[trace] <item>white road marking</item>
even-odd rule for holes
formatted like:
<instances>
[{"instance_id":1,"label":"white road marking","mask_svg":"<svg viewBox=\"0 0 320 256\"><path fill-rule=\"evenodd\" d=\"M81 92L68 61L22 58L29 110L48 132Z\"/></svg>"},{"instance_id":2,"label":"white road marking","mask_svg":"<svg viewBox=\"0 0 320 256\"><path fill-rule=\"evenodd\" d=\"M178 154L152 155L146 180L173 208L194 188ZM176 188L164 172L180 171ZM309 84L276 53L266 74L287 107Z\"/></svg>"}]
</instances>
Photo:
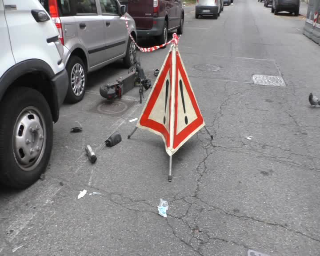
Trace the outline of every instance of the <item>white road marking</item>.
<instances>
[{"instance_id":1,"label":"white road marking","mask_svg":"<svg viewBox=\"0 0 320 256\"><path fill-rule=\"evenodd\" d=\"M92 184L93 175L95 170L95 167L93 167L91 171L90 180L89 178L88 186L91 186Z\"/></svg>"},{"instance_id":2,"label":"white road marking","mask_svg":"<svg viewBox=\"0 0 320 256\"><path fill-rule=\"evenodd\" d=\"M25 245L21 245L17 247L16 247L12 250L13 254L15 252L24 246Z\"/></svg>"}]
</instances>

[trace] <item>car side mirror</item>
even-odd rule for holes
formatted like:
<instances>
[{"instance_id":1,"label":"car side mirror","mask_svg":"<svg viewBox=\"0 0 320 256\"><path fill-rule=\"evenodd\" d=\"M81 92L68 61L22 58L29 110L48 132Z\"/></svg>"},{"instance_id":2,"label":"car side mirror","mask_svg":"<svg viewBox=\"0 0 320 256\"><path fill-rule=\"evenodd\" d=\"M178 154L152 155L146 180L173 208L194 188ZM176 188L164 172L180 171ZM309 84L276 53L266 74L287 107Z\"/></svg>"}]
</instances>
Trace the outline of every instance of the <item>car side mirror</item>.
<instances>
[{"instance_id":1,"label":"car side mirror","mask_svg":"<svg viewBox=\"0 0 320 256\"><path fill-rule=\"evenodd\" d=\"M120 13L122 17L127 11L127 9L125 5L121 5L120 8Z\"/></svg>"}]
</instances>

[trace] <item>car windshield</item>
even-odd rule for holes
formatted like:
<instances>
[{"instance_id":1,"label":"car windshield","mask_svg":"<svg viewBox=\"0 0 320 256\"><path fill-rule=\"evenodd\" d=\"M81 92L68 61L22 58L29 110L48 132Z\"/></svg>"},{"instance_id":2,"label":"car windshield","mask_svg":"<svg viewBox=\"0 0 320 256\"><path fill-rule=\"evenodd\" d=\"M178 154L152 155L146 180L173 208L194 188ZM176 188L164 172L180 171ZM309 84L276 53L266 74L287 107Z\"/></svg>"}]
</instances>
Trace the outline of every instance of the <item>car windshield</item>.
<instances>
[{"instance_id":1,"label":"car windshield","mask_svg":"<svg viewBox=\"0 0 320 256\"><path fill-rule=\"evenodd\" d=\"M214 5L215 3L215 1L213 0L199 0L199 4L204 5Z\"/></svg>"}]
</instances>

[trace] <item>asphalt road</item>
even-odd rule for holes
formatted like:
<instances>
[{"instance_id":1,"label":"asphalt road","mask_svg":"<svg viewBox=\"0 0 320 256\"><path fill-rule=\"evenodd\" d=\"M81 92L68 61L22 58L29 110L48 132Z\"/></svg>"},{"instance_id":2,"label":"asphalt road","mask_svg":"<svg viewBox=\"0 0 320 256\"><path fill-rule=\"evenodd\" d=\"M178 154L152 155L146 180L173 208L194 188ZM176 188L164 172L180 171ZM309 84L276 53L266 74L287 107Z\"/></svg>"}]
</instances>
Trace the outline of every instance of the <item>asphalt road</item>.
<instances>
[{"instance_id":1,"label":"asphalt road","mask_svg":"<svg viewBox=\"0 0 320 256\"><path fill-rule=\"evenodd\" d=\"M54 126L54 146L51 161L44 180L40 180L27 190L19 192L0 188L0 255L227 255L259 256L251 250L269 255L320 255L320 167L320 109L310 107L307 98L310 92L320 95L319 79L320 47L302 35L305 18L282 14L276 17L263 4L253 0L235 0L235 4L225 8L219 19L194 19L194 6L186 7L185 29L179 44L179 49L208 129L215 136L212 142L204 129L193 137L173 156L174 179L170 184L167 180L168 168L168 158L161 138L146 131L138 130L130 141L126 138L136 123L128 121L139 116L143 106L138 103L138 88L133 89L122 100L107 106L99 94L99 85L111 82L128 71L122 68L120 61L88 76L90 81L84 101L75 105L66 105L62 108L60 121ZM160 67L169 48L151 53L141 54L141 61L147 75L154 81L153 70ZM253 84L253 75L281 76L284 80L285 86ZM104 148L104 142L116 130L122 134L123 142L112 148ZM84 147L88 144L93 147L98 157L95 166L89 163L84 153ZM160 198L169 201L168 219L159 216L157 210ZM83 134L69 134L70 128L82 124ZM89 192L82 198L78 199L79 192L85 189ZM140 41L143 46L150 46L154 42Z\"/></svg>"}]
</instances>

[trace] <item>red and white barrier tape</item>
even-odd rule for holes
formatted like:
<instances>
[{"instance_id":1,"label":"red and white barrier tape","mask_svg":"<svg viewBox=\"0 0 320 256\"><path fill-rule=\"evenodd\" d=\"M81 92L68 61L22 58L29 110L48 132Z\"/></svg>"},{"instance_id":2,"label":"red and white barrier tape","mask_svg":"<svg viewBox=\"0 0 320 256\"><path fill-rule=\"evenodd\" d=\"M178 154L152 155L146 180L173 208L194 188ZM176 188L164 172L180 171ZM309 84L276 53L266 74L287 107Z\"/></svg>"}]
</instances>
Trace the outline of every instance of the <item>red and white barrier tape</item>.
<instances>
[{"instance_id":1,"label":"red and white barrier tape","mask_svg":"<svg viewBox=\"0 0 320 256\"><path fill-rule=\"evenodd\" d=\"M313 26L316 26L318 19L318 12L316 12L315 11L314 16Z\"/></svg>"},{"instance_id":2,"label":"red and white barrier tape","mask_svg":"<svg viewBox=\"0 0 320 256\"><path fill-rule=\"evenodd\" d=\"M173 35L173 39L169 41L168 42L158 46L155 46L147 48L140 47L136 42L134 38L132 36L129 29L128 20L126 16L125 17L126 25L129 35L131 39L135 44L138 49L142 52L152 52L164 47L172 43L176 45L178 45L179 39L180 39L178 35L175 32Z\"/></svg>"}]
</instances>

